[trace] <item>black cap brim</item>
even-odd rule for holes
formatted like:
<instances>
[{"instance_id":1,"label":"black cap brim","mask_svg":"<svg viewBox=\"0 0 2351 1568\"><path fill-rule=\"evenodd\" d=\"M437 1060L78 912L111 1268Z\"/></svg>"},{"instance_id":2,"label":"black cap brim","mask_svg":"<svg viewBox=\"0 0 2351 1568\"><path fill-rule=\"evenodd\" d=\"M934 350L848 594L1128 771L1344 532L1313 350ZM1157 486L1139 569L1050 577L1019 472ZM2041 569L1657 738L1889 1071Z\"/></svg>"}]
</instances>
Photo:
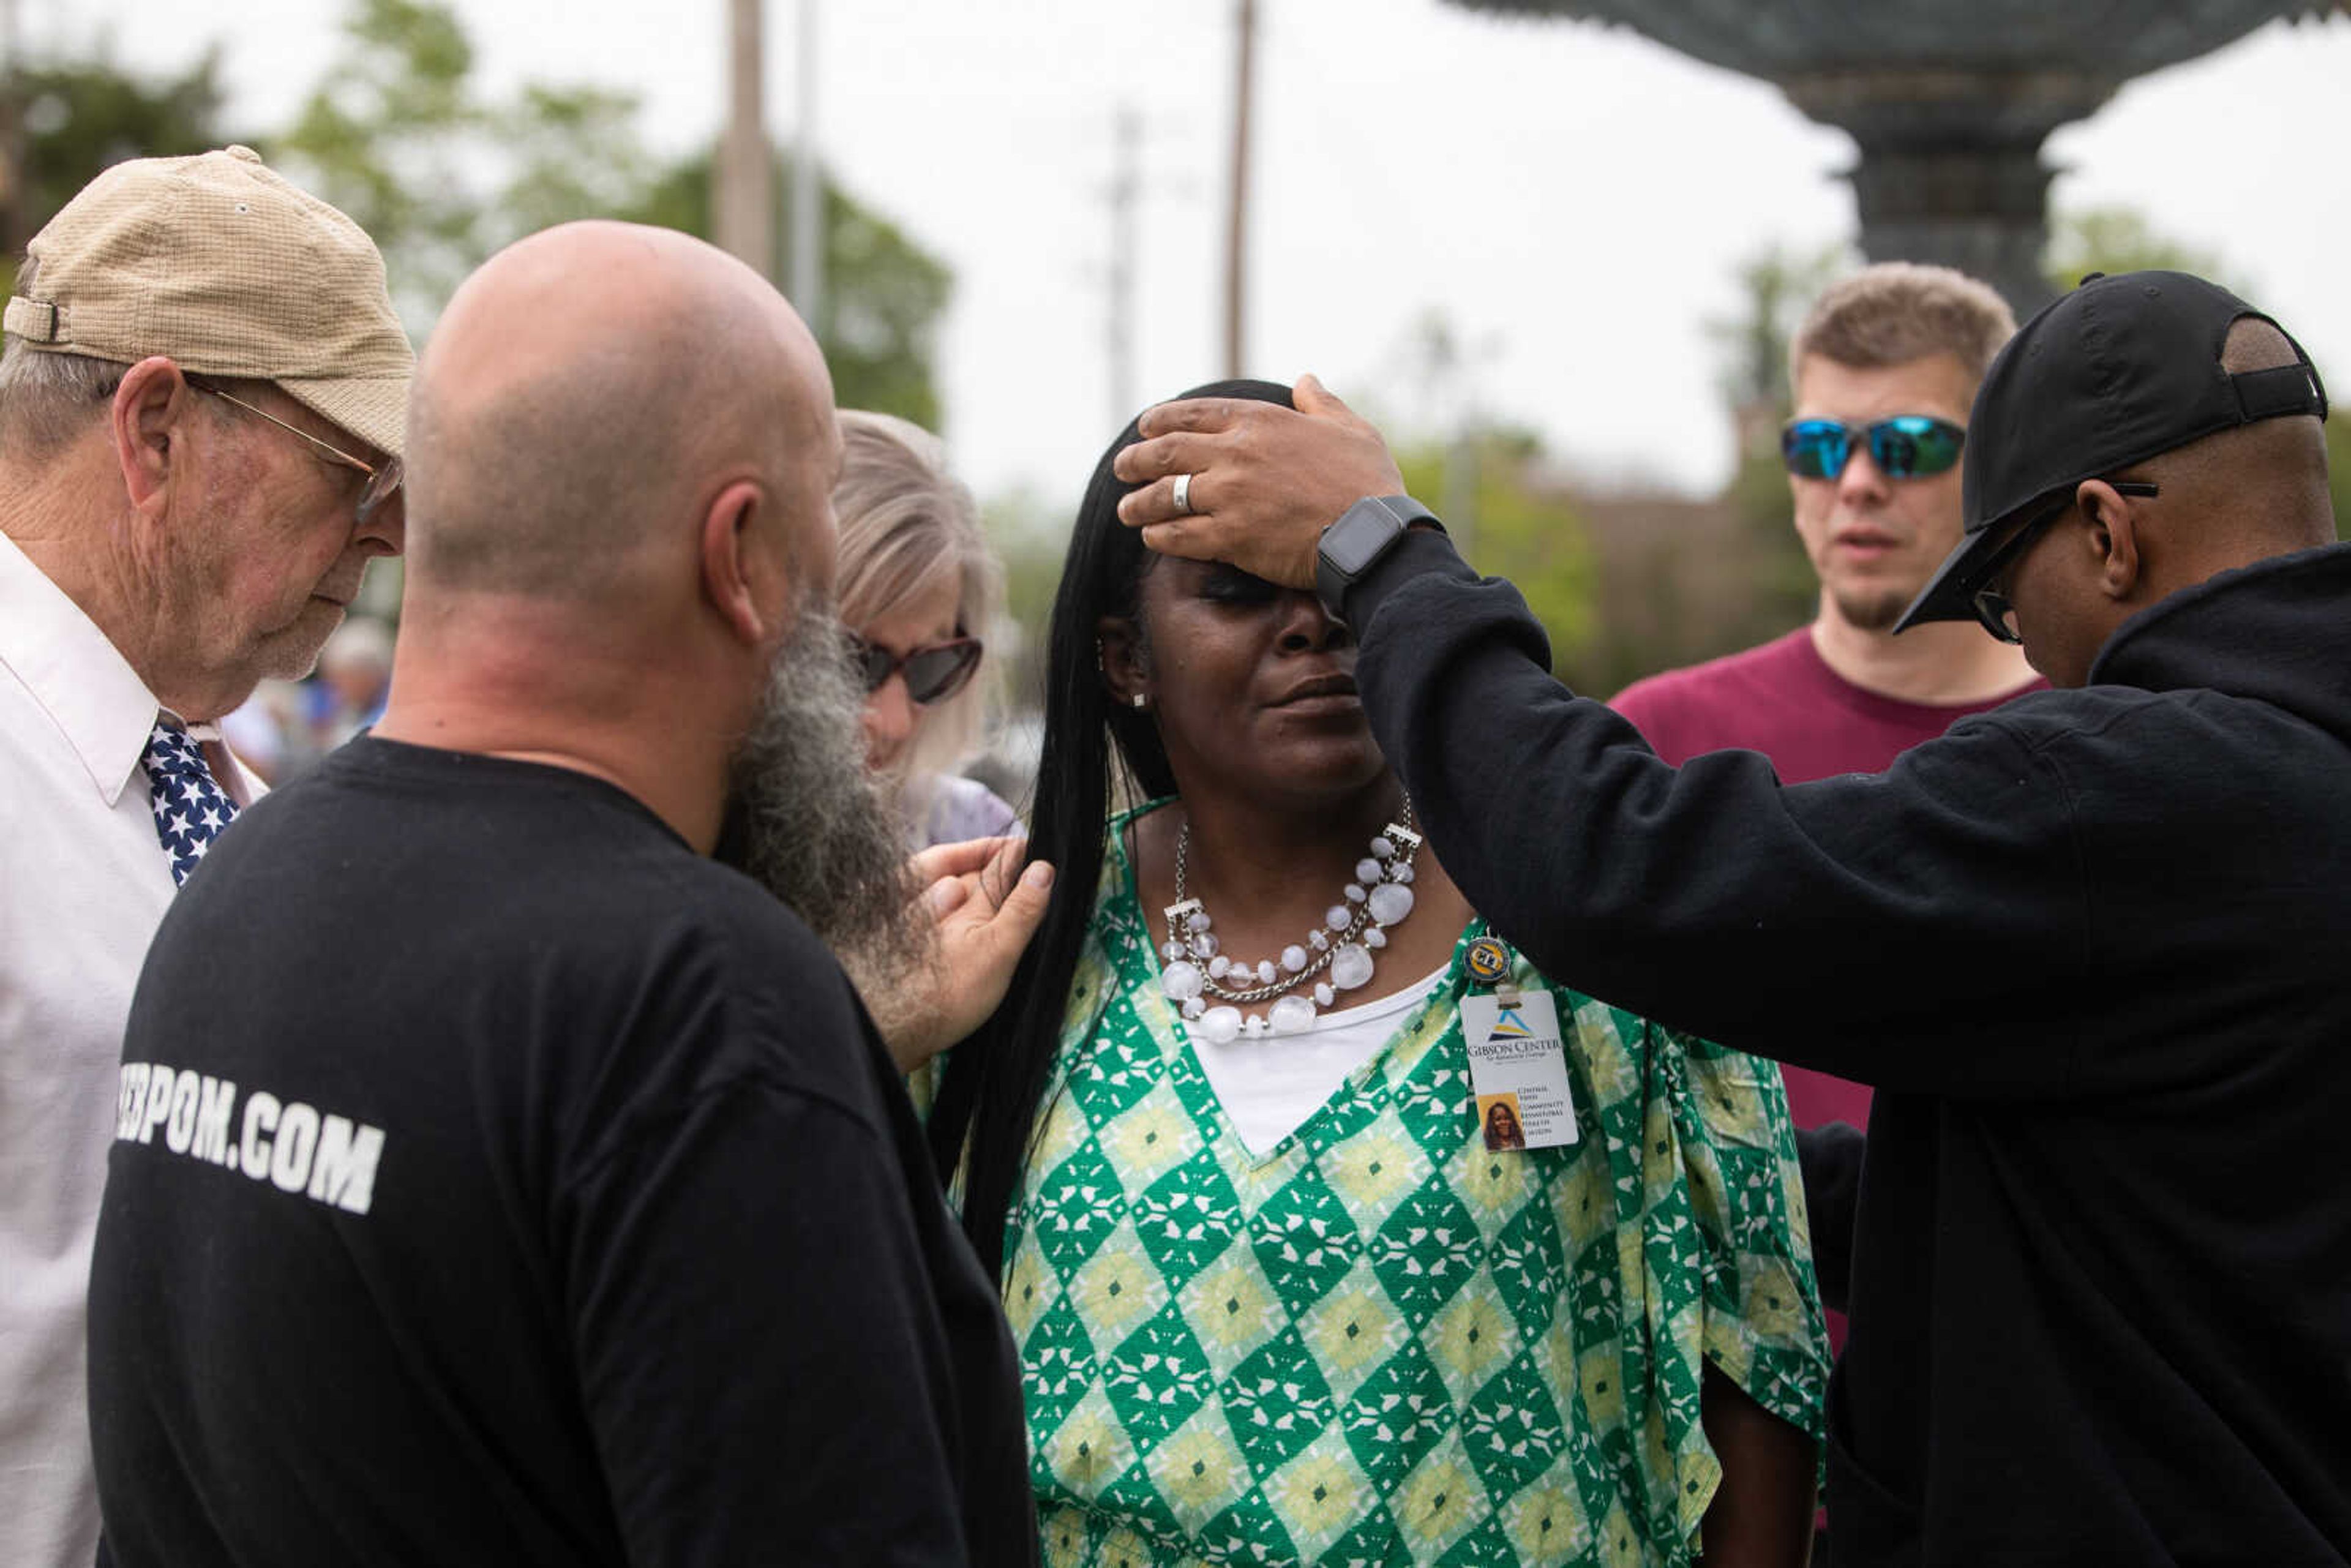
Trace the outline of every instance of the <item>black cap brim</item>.
<instances>
[{"instance_id":1,"label":"black cap brim","mask_svg":"<svg viewBox=\"0 0 2351 1568\"><path fill-rule=\"evenodd\" d=\"M1974 620L1973 588L1980 564L1992 553L1995 529L1989 528L1966 535L1892 628L1896 635L1916 625L1938 622Z\"/></svg>"}]
</instances>

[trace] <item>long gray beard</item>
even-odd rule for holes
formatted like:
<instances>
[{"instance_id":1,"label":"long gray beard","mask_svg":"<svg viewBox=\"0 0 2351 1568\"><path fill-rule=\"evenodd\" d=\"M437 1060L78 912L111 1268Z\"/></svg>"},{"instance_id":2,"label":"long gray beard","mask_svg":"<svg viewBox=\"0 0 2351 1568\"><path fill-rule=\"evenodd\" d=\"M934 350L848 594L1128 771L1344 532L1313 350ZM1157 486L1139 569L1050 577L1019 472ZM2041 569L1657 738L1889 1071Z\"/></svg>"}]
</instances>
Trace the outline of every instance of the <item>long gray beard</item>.
<instances>
[{"instance_id":1,"label":"long gray beard","mask_svg":"<svg viewBox=\"0 0 2351 1568\"><path fill-rule=\"evenodd\" d=\"M759 882L810 925L867 994L930 963L933 946L928 922L917 918L900 822L877 779L866 770L860 716L863 699L842 652L844 630L828 608L806 601L797 608L793 630L774 656L767 695L734 760L728 817L718 856Z\"/></svg>"}]
</instances>

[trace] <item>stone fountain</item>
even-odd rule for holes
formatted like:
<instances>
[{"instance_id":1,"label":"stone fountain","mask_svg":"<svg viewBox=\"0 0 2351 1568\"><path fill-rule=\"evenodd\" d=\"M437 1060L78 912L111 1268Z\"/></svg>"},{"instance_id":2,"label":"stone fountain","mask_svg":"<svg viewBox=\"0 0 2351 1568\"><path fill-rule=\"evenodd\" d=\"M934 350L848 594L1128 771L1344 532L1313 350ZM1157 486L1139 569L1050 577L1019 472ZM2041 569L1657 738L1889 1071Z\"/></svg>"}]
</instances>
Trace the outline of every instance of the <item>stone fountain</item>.
<instances>
[{"instance_id":1,"label":"stone fountain","mask_svg":"<svg viewBox=\"0 0 2351 1568\"><path fill-rule=\"evenodd\" d=\"M2059 126L2090 116L2131 78L2204 55L2274 19L2351 11L2351 0L1447 0L1471 11L1556 16L1625 26L1697 59L1774 82L1806 116L1852 134L1861 156L1848 173L1858 201L1862 249L1872 260L1907 259L1948 264L1994 283L2022 318L2050 298L2039 267L2047 238L2046 193L2053 170L2041 156L2045 138Z\"/></svg>"}]
</instances>

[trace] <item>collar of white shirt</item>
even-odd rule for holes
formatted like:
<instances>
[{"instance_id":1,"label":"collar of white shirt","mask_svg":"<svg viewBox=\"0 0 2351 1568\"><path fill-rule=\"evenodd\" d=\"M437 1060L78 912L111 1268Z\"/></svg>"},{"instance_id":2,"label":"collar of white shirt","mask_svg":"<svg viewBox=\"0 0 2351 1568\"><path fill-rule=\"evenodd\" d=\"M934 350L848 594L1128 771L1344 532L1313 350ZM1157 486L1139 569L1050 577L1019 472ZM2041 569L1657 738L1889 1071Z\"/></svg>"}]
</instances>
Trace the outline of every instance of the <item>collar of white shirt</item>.
<instances>
[{"instance_id":1,"label":"collar of white shirt","mask_svg":"<svg viewBox=\"0 0 2351 1568\"><path fill-rule=\"evenodd\" d=\"M160 709L156 698L101 629L11 540L0 533L0 664L21 682L76 752L102 799L110 810L139 768Z\"/></svg>"}]
</instances>

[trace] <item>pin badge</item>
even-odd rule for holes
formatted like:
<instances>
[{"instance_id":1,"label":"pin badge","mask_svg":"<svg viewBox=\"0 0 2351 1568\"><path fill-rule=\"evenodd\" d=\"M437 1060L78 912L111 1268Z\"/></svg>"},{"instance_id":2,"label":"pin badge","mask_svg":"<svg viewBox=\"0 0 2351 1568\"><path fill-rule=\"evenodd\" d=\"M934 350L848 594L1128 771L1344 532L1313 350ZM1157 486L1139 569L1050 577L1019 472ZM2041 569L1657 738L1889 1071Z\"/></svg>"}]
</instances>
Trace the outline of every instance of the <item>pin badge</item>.
<instances>
[{"instance_id":1,"label":"pin badge","mask_svg":"<svg viewBox=\"0 0 2351 1568\"><path fill-rule=\"evenodd\" d=\"M1473 942L1467 956L1467 966L1471 976L1479 983L1490 985L1502 978L1509 973L1511 960L1509 948L1499 939L1486 936Z\"/></svg>"}]
</instances>

